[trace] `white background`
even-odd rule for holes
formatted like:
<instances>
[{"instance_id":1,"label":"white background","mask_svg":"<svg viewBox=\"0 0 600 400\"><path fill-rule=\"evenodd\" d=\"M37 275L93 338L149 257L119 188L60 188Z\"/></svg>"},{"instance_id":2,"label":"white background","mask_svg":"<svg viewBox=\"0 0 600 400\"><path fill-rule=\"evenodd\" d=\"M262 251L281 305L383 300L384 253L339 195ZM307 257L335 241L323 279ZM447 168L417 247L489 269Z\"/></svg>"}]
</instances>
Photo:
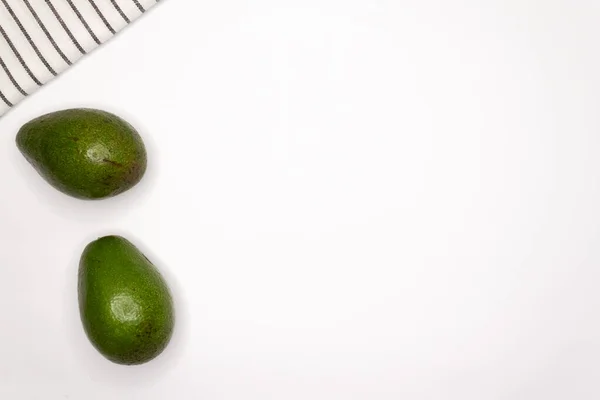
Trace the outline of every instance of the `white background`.
<instances>
[{"instance_id":1,"label":"white background","mask_svg":"<svg viewBox=\"0 0 600 400\"><path fill-rule=\"evenodd\" d=\"M600 4L595 0L413 0L193 1L169 0L0 120L0 399L222 400L448 400L589 400L600 398L600 183ZM89 344L79 321L76 293L76 266L83 247L98 236L113 233L127 236L152 258L171 284L177 301L178 323L174 341L161 357L141 367L121 367L104 360ZM43 182L17 151L13 137L22 124L46 111L79 106L96 107L115 112L130 120L146 139L150 166L144 182L127 194L102 202L84 202L66 197Z\"/></svg>"}]
</instances>

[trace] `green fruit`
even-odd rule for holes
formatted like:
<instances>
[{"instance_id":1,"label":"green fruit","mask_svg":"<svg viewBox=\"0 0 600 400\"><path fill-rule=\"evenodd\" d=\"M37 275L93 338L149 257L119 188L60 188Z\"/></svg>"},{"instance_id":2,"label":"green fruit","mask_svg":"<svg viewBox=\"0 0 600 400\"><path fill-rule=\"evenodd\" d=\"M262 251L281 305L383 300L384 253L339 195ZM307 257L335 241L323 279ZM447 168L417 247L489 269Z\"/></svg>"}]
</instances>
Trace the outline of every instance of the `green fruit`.
<instances>
[{"instance_id":1,"label":"green fruit","mask_svg":"<svg viewBox=\"0 0 600 400\"><path fill-rule=\"evenodd\" d=\"M70 109L47 114L30 121L19 130L16 140L19 150L45 180L63 193L82 199L99 199L114 196L135 186L142 178L146 169L146 151L142 139L134 128L124 120L112 114L100 110L84 109Z\"/></svg>"},{"instance_id":2,"label":"green fruit","mask_svg":"<svg viewBox=\"0 0 600 400\"><path fill-rule=\"evenodd\" d=\"M172 298L166 282L153 264L129 241L119 236L107 236L90 243L83 252L79 266L78 291L80 314L84 329L93 346L104 356L115 363L128 365L141 364L149 361L156 357L165 349L172 335L174 323L174 314Z\"/></svg>"}]
</instances>

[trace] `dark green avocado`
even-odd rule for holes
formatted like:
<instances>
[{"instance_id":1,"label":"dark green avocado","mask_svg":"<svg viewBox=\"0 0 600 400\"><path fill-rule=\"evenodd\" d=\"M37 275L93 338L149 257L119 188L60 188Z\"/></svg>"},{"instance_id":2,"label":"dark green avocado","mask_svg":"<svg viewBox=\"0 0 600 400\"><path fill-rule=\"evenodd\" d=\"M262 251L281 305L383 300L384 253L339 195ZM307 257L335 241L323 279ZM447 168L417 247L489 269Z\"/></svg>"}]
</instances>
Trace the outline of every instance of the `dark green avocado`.
<instances>
[{"instance_id":1,"label":"dark green avocado","mask_svg":"<svg viewBox=\"0 0 600 400\"><path fill-rule=\"evenodd\" d=\"M157 269L132 243L120 236L107 236L90 243L85 249L80 260L78 282L78 294L80 314L84 329L93 346L106 358L118 364L132 365L145 363L157 357L167 346L171 338L174 326L174 311L172 298L167 284Z\"/></svg>"},{"instance_id":2,"label":"dark green avocado","mask_svg":"<svg viewBox=\"0 0 600 400\"><path fill-rule=\"evenodd\" d=\"M100 199L115 196L135 186L142 178L146 170L147 156L144 144L139 134L130 124L114 114L94 109L69 109L44 115L25 124L18 132L16 142L20 151L43 178L58 190L73 197L84 199Z\"/></svg>"}]
</instances>

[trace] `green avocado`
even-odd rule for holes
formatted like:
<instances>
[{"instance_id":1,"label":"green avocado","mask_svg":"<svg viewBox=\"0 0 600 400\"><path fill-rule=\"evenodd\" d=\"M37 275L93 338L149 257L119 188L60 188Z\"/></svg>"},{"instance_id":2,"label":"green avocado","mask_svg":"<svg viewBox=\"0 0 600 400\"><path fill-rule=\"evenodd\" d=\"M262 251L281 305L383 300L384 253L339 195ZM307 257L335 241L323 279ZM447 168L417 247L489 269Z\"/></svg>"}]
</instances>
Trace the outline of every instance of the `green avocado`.
<instances>
[{"instance_id":1,"label":"green avocado","mask_svg":"<svg viewBox=\"0 0 600 400\"><path fill-rule=\"evenodd\" d=\"M84 329L93 346L107 359L118 364L133 365L145 363L157 357L167 346L171 338L174 326L174 311L172 298L167 284L157 269L132 243L120 236L107 236L90 243L85 249L80 259L78 281L78 294L80 314Z\"/></svg>"},{"instance_id":2,"label":"green avocado","mask_svg":"<svg viewBox=\"0 0 600 400\"><path fill-rule=\"evenodd\" d=\"M16 140L19 150L45 180L61 192L77 198L86 199L100 199L114 196L135 186L142 178L146 170L147 158L145 147L141 137L131 125L117 116L107 112L91 109L69 109L44 115L27 123L19 130Z\"/></svg>"}]
</instances>

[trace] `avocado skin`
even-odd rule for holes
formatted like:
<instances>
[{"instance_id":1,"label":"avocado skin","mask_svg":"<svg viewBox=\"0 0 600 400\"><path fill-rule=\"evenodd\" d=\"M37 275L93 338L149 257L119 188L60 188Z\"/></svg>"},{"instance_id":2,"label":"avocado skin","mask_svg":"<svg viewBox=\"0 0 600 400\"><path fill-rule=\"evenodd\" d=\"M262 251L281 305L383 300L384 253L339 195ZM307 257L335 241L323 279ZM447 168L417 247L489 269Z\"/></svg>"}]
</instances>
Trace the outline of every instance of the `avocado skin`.
<instances>
[{"instance_id":1,"label":"avocado skin","mask_svg":"<svg viewBox=\"0 0 600 400\"><path fill-rule=\"evenodd\" d=\"M82 199L100 199L115 196L135 186L142 178L146 170L147 156L144 144L139 134L131 125L116 115L99 110L89 109L69 109L46 114L31 121L21 127L16 138L17 147L39 174L54 187L65 194Z\"/></svg>"},{"instance_id":2,"label":"avocado skin","mask_svg":"<svg viewBox=\"0 0 600 400\"><path fill-rule=\"evenodd\" d=\"M130 365L142 364L155 358L166 348L172 336L175 318L172 298L167 284L157 269L132 243L120 236L107 236L90 243L85 249L80 259L78 281L78 294L80 314L84 329L93 346L107 359L117 364Z\"/></svg>"}]
</instances>

